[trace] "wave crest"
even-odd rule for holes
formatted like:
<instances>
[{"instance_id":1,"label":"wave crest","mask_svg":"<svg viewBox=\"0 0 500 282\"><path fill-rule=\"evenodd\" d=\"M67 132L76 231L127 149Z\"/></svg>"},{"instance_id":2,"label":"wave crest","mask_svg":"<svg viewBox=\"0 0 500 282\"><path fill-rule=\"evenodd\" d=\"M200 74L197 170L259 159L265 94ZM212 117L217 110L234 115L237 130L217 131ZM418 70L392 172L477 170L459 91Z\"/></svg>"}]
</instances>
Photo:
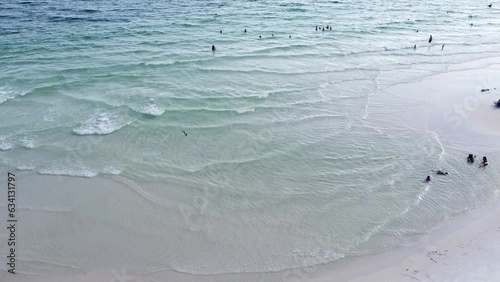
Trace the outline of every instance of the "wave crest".
<instances>
[{"instance_id":1,"label":"wave crest","mask_svg":"<svg viewBox=\"0 0 500 282\"><path fill-rule=\"evenodd\" d=\"M39 173L43 175L54 175L65 176L80 177L91 178L97 176L97 173L84 166L77 166L79 167L71 168L61 168L57 167L53 168L47 168L39 170Z\"/></svg>"},{"instance_id":2,"label":"wave crest","mask_svg":"<svg viewBox=\"0 0 500 282\"><path fill-rule=\"evenodd\" d=\"M104 135L109 134L120 129L125 126L130 124L133 122L130 120L124 120L115 114L105 113L98 113L89 118L88 120L82 123L80 127L73 129L73 132L79 135Z\"/></svg>"}]
</instances>

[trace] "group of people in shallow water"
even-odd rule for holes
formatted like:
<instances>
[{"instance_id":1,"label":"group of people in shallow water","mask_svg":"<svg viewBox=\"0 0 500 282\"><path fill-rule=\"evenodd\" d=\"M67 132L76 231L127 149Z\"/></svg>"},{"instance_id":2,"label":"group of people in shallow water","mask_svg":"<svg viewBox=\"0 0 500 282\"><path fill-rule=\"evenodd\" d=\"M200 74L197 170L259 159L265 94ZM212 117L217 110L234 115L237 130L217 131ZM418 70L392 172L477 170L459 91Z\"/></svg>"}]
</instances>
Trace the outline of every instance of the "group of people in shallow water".
<instances>
[{"instance_id":1,"label":"group of people in shallow water","mask_svg":"<svg viewBox=\"0 0 500 282\"><path fill-rule=\"evenodd\" d=\"M471 164L473 164L476 158L478 158L475 156L477 155L469 154L467 158L467 162ZM483 156L482 161L480 165L480 167L483 167L488 165L488 161L486 156Z\"/></svg>"},{"instance_id":2,"label":"group of people in shallow water","mask_svg":"<svg viewBox=\"0 0 500 282\"><path fill-rule=\"evenodd\" d=\"M471 154L469 154L467 158L467 162L470 164L473 164L478 156ZM488 166L488 161L486 156L483 156L481 164L479 166L480 168ZM448 175L448 172L444 172L438 169L436 173L439 175ZM425 182L429 182L433 180L432 179L431 176L427 176L425 180Z\"/></svg>"}]
</instances>

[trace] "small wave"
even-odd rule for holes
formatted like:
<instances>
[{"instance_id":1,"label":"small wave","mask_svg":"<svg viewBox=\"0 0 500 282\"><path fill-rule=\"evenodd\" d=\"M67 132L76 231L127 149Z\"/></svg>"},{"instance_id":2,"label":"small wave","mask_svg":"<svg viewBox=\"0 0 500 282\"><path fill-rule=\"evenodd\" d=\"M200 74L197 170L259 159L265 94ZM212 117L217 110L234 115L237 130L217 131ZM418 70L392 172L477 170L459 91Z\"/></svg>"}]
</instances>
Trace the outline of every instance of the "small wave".
<instances>
[{"instance_id":1,"label":"small wave","mask_svg":"<svg viewBox=\"0 0 500 282\"><path fill-rule=\"evenodd\" d=\"M249 109L240 109L236 110L238 114L239 113L240 114L254 112L255 110L255 108L251 108Z\"/></svg>"},{"instance_id":2,"label":"small wave","mask_svg":"<svg viewBox=\"0 0 500 282\"><path fill-rule=\"evenodd\" d=\"M96 13L100 12L99 10L91 9L85 9L81 10L81 12L86 13Z\"/></svg>"},{"instance_id":3,"label":"small wave","mask_svg":"<svg viewBox=\"0 0 500 282\"><path fill-rule=\"evenodd\" d=\"M103 169L103 173L105 174L112 175L119 175L121 172L121 170L117 168L111 166L107 166Z\"/></svg>"},{"instance_id":4,"label":"small wave","mask_svg":"<svg viewBox=\"0 0 500 282\"><path fill-rule=\"evenodd\" d=\"M35 6L40 4L35 1L20 1L22 2L18 2L19 4L24 5Z\"/></svg>"},{"instance_id":5,"label":"small wave","mask_svg":"<svg viewBox=\"0 0 500 282\"><path fill-rule=\"evenodd\" d=\"M31 165L21 165L16 168L19 171L31 171L35 169L35 166Z\"/></svg>"},{"instance_id":6,"label":"small wave","mask_svg":"<svg viewBox=\"0 0 500 282\"><path fill-rule=\"evenodd\" d=\"M54 175L65 176L80 177L91 178L97 176L97 173L93 171L88 168L81 166L72 169L68 168L50 168L42 169L38 172L43 175Z\"/></svg>"},{"instance_id":7,"label":"small wave","mask_svg":"<svg viewBox=\"0 0 500 282\"><path fill-rule=\"evenodd\" d=\"M109 134L120 129L126 125L132 123L132 121L123 121L121 118L114 114L106 113L98 113L93 116L86 121L82 123L80 127L72 130L73 132L79 135L104 135Z\"/></svg>"},{"instance_id":8,"label":"small wave","mask_svg":"<svg viewBox=\"0 0 500 282\"><path fill-rule=\"evenodd\" d=\"M35 147L35 137L29 136L23 136L20 140L21 145L26 148L29 149L31 149Z\"/></svg>"},{"instance_id":9,"label":"small wave","mask_svg":"<svg viewBox=\"0 0 500 282\"><path fill-rule=\"evenodd\" d=\"M0 104L1 104L8 100L12 99L18 95L18 93L9 87L0 87Z\"/></svg>"},{"instance_id":10,"label":"small wave","mask_svg":"<svg viewBox=\"0 0 500 282\"><path fill-rule=\"evenodd\" d=\"M144 105L140 106L136 108L132 107L132 111L133 110L140 113L153 116L160 116L166 111L163 109L159 108L154 99L150 99L148 103Z\"/></svg>"},{"instance_id":11,"label":"small wave","mask_svg":"<svg viewBox=\"0 0 500 282\"><path fill-rule=\"evenodd\" d=\"M10 150L15 146L12 143L7 140L7 137L4 137L0 136L0 151L6 151Z\"/></svg>"},{"instance_id":12,"label":"small wave","mask_svg":"<svg viewBox=\"0 0 500 282\"><path fill-rule=\"evenodd\" d=\"M111 22L111 20L106 18L97 18L83 17L63 16L52 16L47 19L51 22L68 22L66 23L73 22L85 21L90 22ZM130 20L124 19L116 19L115 22L127 22Z\"/></svg>"}]
</instances>

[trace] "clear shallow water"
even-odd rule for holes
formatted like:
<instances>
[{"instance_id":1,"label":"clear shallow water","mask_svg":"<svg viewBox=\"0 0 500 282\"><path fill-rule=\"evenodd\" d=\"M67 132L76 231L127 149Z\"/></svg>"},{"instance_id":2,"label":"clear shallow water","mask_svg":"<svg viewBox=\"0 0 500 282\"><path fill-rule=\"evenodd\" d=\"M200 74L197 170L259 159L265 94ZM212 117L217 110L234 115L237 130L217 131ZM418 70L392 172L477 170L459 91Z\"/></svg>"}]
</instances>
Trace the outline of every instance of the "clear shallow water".
<instances>
[{"instance_id":1,"label":"clear shallow water","mask_svg":"<svg viewBox=\"0 0 500 282\"><path fill-rule=\"evenodd\" d=\"M468 1L422 2L404 1L294 1L187 1L181 2L107 1L5 1L0 4L0 159L4 166L45 174L90 177L106 176L141 183L137 192L155 206L170 202L195 212L196 221L188 220L185 235L192 246L177 250L178 257L167 264L176 270L194 273L209 273L278 270L296 266L330 262L346 256L369 254L411 242L412 237L433 229L451 215L476 206L490 199L498 176L493 170L484 172L489 178L469 179L467 166L453 167L462 162L470 143L442 140L427 128L429 99L398 85L446 71L449 65L490 56L500 51L498 27L500 10ZM454 173L431 187L420 183L430 169L448 167ZM333 30L315 31L315 26L333 25ZM427 44L428 35L434 35L433 45ZM210 45L216 45L218 51L211 53Z\"/></svg>"}]
</instances>

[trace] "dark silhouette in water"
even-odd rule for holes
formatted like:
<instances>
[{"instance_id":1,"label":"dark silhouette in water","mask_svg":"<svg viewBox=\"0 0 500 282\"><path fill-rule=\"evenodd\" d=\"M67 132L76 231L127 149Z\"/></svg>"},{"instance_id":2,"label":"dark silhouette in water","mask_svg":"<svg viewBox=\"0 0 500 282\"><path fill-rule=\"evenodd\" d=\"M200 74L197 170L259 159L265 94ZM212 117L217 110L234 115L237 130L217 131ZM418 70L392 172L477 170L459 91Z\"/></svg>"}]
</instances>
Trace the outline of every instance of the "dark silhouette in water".
<instances>
[{"instance_id":1,"label":"dark silhouette in water","mask_svg":"<svg viewBox=\"0 0 500 282\"><path fill-rule=\"evenodd\" d=\"M291 38L291 35L289 35L289 38Z\"/></svg>"},{"instance_id":2,"label":"dark silhouette in water","mask_svg":"<svg viewBox=\"0 0 500 282\"><path fill-rule=\"evenodd\" d=\"M432 35L430 35L428 42L429 43L431 43L433 39Z\"/></svg>"},{"instance_id":3,"label":"dark silhouette in water","mask_svg":"<svg viewBox=\"0 0 500 282\"><path fill-rule=\"evenodd\" d=\"M247 31L245 28L244 30L245 34Z\"/></svg>"},{"instance_id":4,"label":"dark silhouette in water","mask_svg":"<svg viewBox=\"0 0 500 282\"><path fill-rule=\"evenodd\" d=\"M318 26L316 26L316 32L318 30Z\"/></svg>"},{"instance_id":5,"label":"dark silhouette in water","mask_svg":"<svg viewBox=\"0 0 500 282\"><path fill-rule=\"evenodd\" d=\"M182 132L184 135L185 136L187 136L187 134L183 129Z\"/></svg>"},{"instance_id":6,"label":"dark silhouette in water","mask_svg":"<svg viewBox=\"0 0 500 282\"><path fill-rule=\"evenodd\" d=\"M261 39L261 35L259 35L259 39Z\"/></svg>"},{"instance_id":7,"label":"dark silhouette in water","mask_svg":"<svg viewBox=\"0 0 500 282\"><path fill-rule=\"evenodd\" d=\"M444 43L442 46L442 51L444 49L445 45Z\"/></svg>"},{"instance_id":8,"label":"dark silhouette in water","mask_svg":"<svg viewBox=\"0 0 500 282\"><path fill-rule=\"evenodd\" d=\"M470 26L473 26L473 23L470 23Z\"/></svg>"},{"instance_id":9,"label":"dark silhouette in water","mask_svg":"<svg viewBox=\"0 0 500 282\"><path fill-rule=\"evenodd\" d=\"M419 31L420 30L416 30L417 34Z\"/></svg>"},{"instance_id":10,"label":"dark silhouette in water","mask_svg":"<svg viewBox=\"0 0 500 282\"><path fill-rule=\"evenodd\" d=\"M472 155L474 154L469 154L467 158L467 162L472 164L473 163L474 163L476 156Z\"/></svg>"},{"instance_id":11,"label":"dark silhouette in water","mask_svg":"<svg viewBox=\"0 0 500 282\"><path fill-rule=\"evenodd\" d=\"M440 170L438 170L437 173L439 175L448 175L448 172L444 172Z\"/></svg>"},{"instance_id":12,"label":"dark silhouette in water","mask_svg":"<svg viewBox=\"0 0 500 282\"><path fill-rule=\"evenodd\" d=\"M486 157L487 156L483 156L481 165L479 166L482 167L487 166L488 165L488 161Z\"/></svg>"},{"instance_id":13,"label":"dark silhouette in water","mask_svg":"<svg viewBox=\"0 0 500 282\"><path fill-rule=\"evenodd\" d=\"M274 34L272 34L272 37L274 37Z\"/></svg>"},{"instance_id":14,"label":"dark silhouette in water","mask_svg":"<svg viewBox=\"0 0 500 282\"><path fill-rule=\"evenodd\" d=\"M220 33L222 33L222 30L220 30Z\"/></svg>"},{"instance_id":15,"label":"dark silhouette in water","mask_svg":"<svg viewBox=\"0 0 500 282\"><path fill-rule=\"evenodd\" d=\"M416 47L418 46L414 45L413 49L416 50Z\"/></svg>"},{"instance_id":16,"label":"dark silhouette in water","mask_svg":"<svg viewBox=\"0 0 500 282\"><path fill-rule=\"evenodd\" d=\"M425 180L425 182L430 182L432 180L430 176L427 176Z\"/></svg>"},{"instance_id":17,"label":"dark silhouette in water","mask_svg":"<svg viewBox=\"0 0 500 282\"><path fill-rule=\"evenodd\" d=\"M215 51L216 50L215 45L212 45L212 51Z\"/></svg>"},{"instance_id":18,"label":"dark silhouette in water","mask_svg":"<svg viewBox=\"0 0 500 282\"><path fill-rule=\"evenodd\" d=\"M488 7L491 8L492 6L492 4L489 4Z\"/></svg>"},{"instance_id":19,"label":"dark silhouette in water","mask_svg":"<svg viewBox=\"0 0 500 282\"><path fill-rule=\"evenodd\" d=\"M325 30L324 26L322 29L323 33Z\"/></svg>"}]
</instances>

